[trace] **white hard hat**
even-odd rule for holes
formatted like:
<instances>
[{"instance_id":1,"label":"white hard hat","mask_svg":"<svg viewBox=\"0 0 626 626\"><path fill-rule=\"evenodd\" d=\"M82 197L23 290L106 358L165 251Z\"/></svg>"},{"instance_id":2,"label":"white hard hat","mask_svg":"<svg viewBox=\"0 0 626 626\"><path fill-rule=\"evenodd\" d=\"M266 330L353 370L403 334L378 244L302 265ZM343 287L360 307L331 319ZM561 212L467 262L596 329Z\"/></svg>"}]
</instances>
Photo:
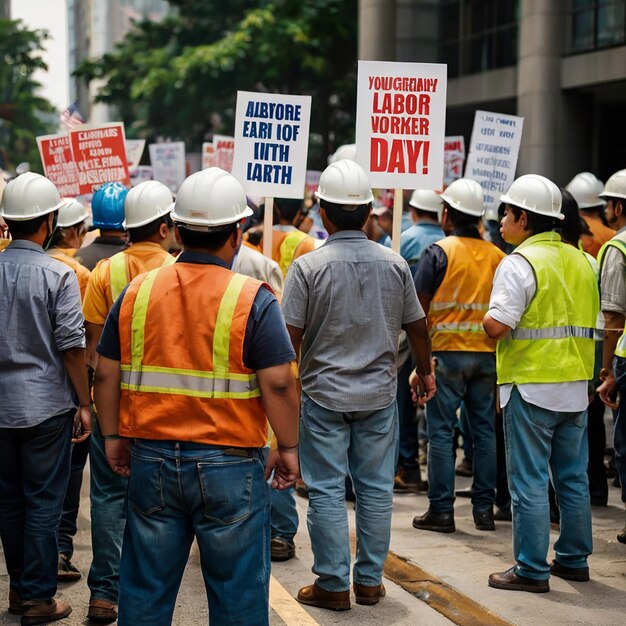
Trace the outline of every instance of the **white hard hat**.
<instances>
[{"instance_id":1,"label":"white hard hat","mask_svg":"<svg viewBox=\"0 0 626 626\"><path fill-rule=\"evenodd\" d=\"M362 167L352 160L343 159L333 163L327 167L321 175L316 193L318 199L341 205L357 206L371 203L374 199L368 177Z\"/></svg>"},{"instance_id":2,"label":"white hard hat","mask_svg":"<svg viewBox=\"0 0 626 626\"><path fill-rule=\"evenodd\" d=\"M420 189L414 191L409 202L409 205L419 210L437 213L442 210L442 201L440 196L435 192L431 190L418 190Z\"/></svg>"},{"instance_id":3,"label":"white hard hat","mask_svg":"<svg viewBox=\"0 0 626 626\"><path fill-rule=\"evenodd\" d=\"M598 195L603 198L618 198L622 199L626 198L626 168L613 174L608 180L601 194Z\"/></svg>"},{"instance_id":4,"label":"white hard hat","mask_svg":"<svg viewBox=\"0 0 626 626\"><path fill-rule=\"evenodd\" d=\"M567 184L566 188L572 195L576 201L580 209L585 209L595 207L603 207L606 203L599 196L604 187L603 183L593 173L587 172L583 172L578 174Z\"/></svg>"},{"instance_id":5,"label":"white hard hat","mask_svg":"<svg viewBox=\"0 0 626 626\"><path fill-rule=\"evenodd\" d=\"M484 212L484 201L483 190L479 183L474 180L466 178L461 178L452 182L440 196L441 200L448 204L452 208L461 212L472 216L481 217Z\"/></svg>"},{"instance_id":6,"label":"white hard hat","mask_svg":"<svg viewBox=\"0 0 626 626\"><path fill-rule=\"evenodd\" d=\"M246 195L242 186L236 178L227 172L217 167L211 167L191 175L185 179L178 191L171 218L176 222L184 224L194 230L206 231L211 228L235 223L244 218L254 213L247 205Z\"/></svg>"},{"instance_id":7,"label":"white hard hat","mask_svg":"<svg viewBox=\"0 0 626 626\"><path fill-rule=\"evenodd\" d=\"M557 185L548 179L539 175L530 174L521 176L513 182L507 193L500 197L501 202L538 214L563 220L565 216L561 213L562 197L561 192Z\"/></svg>"},{"instance_id":8,"label":"white hard hat","mask_svg":"<svg viewBox=\"0 0 626 626\"><path fill-rule=\"evenodd\" d=\"M61 228L67 228L81 223L86 220L89 215L87 209L79 202L75 199L71 198L63 198L66 204L59 209L57 226Z\"/></svg>"},{"instance_id":9,"label":"white hard hat","mask_svg":"<svg viewBox=\"0 0 626 626\"><path fill-rule=\"evenodd\" d=\"M328 157L328 165L344 159L356 161L356 144L346 144L337 148L337 149L333 154Z\"/></svg>"},{"instance_id":10,"label":"white hard hat","mask_svg":"<svg viewBox=\"0 0 626 626\"><path fill-rule=\"evenodd\" d=\"M6 219L18 221L25 221L45 215L61 208L67 202L62 200L56 187L50 180L36 173L26 172L8 183L3 193L0 208L0 214Z\"/></svg>"},{"instance_id":11,"label":"white hard hat","mask_svg":"<svg viewBox=\"0 0 626 626\"><path fill-rule=\"evenodd\" d=\"M148 180L141 183L129 191L126 196L124 202L124 208L126 224L126 228L137 228L146 225L171 212L173 204L173 198L170 189L162 183L152 180Z\"/></svg>"}]
</instances>

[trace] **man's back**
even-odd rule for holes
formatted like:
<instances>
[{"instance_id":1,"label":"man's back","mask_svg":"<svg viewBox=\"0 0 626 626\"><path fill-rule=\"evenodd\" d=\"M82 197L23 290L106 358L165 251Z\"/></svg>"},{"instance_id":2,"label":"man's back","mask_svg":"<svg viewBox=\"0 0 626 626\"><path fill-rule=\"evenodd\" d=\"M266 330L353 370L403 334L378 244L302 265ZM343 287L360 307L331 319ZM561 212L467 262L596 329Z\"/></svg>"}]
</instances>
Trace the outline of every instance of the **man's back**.
<instances>
[{"instance_id":1,"label":"man's back","mask_svg":"<svg viewBox=\"0 0 626 626\"><path fill-rule=\"evenodd\" d=\"M395 365L398 335L402 325L424 317L416 297L409 268L402 258L388 249L368 240L363 231L341 231L331 236L322 247L294 261L287 278L283 304L283 313L288 324L304 329L302 348L301 375L303 390L321 405L336 410L351 411L384 408L395 398Z\"/></svg>"}]
</instances>

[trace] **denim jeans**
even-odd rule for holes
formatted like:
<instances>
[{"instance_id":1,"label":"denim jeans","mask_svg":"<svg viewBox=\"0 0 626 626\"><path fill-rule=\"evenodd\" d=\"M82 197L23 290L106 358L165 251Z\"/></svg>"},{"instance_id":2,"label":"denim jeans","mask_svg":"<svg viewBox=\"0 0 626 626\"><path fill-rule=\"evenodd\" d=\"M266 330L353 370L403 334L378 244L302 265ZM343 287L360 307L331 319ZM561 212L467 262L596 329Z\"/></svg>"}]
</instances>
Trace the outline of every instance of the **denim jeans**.
<instances>
[{"instance_id":1,"label":"denim jeans","mask_svg":"<svg viewBox=\"0 0 626 626\"><path fill-rule=\"evenodd\" d=\"M303 393L300 432L300 455L301 473L309 491L308 526L314 558L313 572L317 575L317 585L328 591L344 591L350 588L350 552L348 518L345 500L345 478L350 473L356 496L356 527L357 543L353 577L355 582L369 586L381 584L383 567L389 547L395 467L398 442L398 416L396 402L381 410L344 413L325 409Z\"/></svg>"},{"instance_id":2,"label":"denim jeans","mask_svg":"<svg viewBox=\"0 0 626 626\"><path fill-rule=\"evenodd\" d=\"M617 387L621 394L621 401L617 413L617 419L615 423L614 432L615 464L619 476L621 487L621 495L622 501L626 503L626 358L616 357L613 364Z\"/></svg>"},{"instance_id":3,"label":"denim jeans","mask_svg":"<svg viewBox=\"0 0 626 626\"><path fill-rule=\"evenodd\" d=\"M299 519L294 494L296 488L292 488L285 490L280 490L269 488L271 527L271 538L280 537L291 542L297 532Z\"/></svg>"},{"instance_id":4,"label":"denim jeans","mask_svg":"<svg viewBox=\"0 0 626 626\"><path fill-rule=\"evenodd\" d=\"M451 351L434 353L438 360L436 372L437 380L437 394L426 406L429 445L428 452L429 507L436 513L452 512L454 503L455 465L454 438L457 421L457 412L463 402L465 406L473 445L473 463L472 504L475 511L483 511L493 506L495 498L496 468L495 404L496 382L495 355L491 353Z\"/></svg>"},{"instance_id":5,"label":"denim jeans","mask_svg":"<svg viewBox=\"0 0 626 626\"><path fill-rule=\"evenodd\" d=\"M67 489L64 500L58 535L58 552L66 555L71 559L74 550L73 545L73 539L77 531L77 520L80 503L80 498L84 468L87 460L90 444L89 438L84 441L72 446L70 475Z\"/></svg>"},{"instance_id":6,"label":"denim jeans","mask_svg":"<svg viewBox=\"0 0 626 626\"><path fill-rule=\"evenodd\" d=\"M53 417L33 427L16 429L0 428L0 532L11 588L19 594L22 600L47 600L53 598L57 589L57 570L58 562L57 535L63 500L69 478L72 428L75 410Z\"/></svg>"},{"instance_id":7,"label":"denim jeans","mask_svg":"<svg viewBox=\"0 0 626 626\"><path fill-rule=\"evenodd\" d=\"M133 446L128 493L128 508L120 572L119 626L170 626L178 591L194 536L199 546L202 572L209 604L209 623L213 626L247 625L266 626L269 622L270 534L268 487L264 479L265 455L264 449L236 450L237 456L229 449L184 442L136 440Z\"/></svg>"},{"instance_id":8,"label":"denim jeans","mask_svg":"<svg viewBox=\"0 0 626 626\"><path fill-rule=\"evenodd\" d=\"M587 424L587 412L560 412L547 410L525 402L515 386L509 401L503 409L509 489L511 494L513 523L513 549L519 575L535 579L548 579L550 574L547 556L550 539L550 522L548 496L549 468L552 474L561 512L560 535L554 546L556 560L566 567L581 568L587 566L587 557L592 551L591 513L587 475L588 451L586 434Z\"/></svg>"},{"instance_id":9,"label":"denim jeans","mask_svg":"<svg viewBox=\"0 0 626 626\"><path fill-rule=\"evenodd\" d=\"M93 558L88 577L91 599L103 599L114 603L118 603L119 585L119 566L126 514L125 500L128 480L116 474L110 469L105 456L104 443L97 420L94 420L90 444L91 498L91 530Z\"/></svg>"}]
</instances>

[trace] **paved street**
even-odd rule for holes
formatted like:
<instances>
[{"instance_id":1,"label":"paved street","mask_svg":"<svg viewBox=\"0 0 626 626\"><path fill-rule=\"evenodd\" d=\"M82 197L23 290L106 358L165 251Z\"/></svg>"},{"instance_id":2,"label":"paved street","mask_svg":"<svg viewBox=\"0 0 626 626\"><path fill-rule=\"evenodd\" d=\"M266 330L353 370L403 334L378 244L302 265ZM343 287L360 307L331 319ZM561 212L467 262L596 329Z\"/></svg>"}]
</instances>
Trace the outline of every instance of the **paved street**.
<instances>
[{"instance_id":1,"label":"paved street","mask_svg":"<svg viewBox=\"0 0 626 626\"><path fill-rule=\"evenodd\" d=\"M592 580L588 583L571 583L552 577L550 594L533 594L493 590L486 585L488 573L508 568L512 564L510 523L498 523L496 532L478 532L472 524L470 500L457 498L456 515L457 533L447 535L415 530L411 527L412 517L427 508L427 497L420 495L404 495L395 497L391 553L386 569L387 597L376 607L364 607L354 604L351 611L340 613L302 607L293 598L299 587L312 582L312 558L306 528L306 500L299 498L300 530L296 538L298 556L289 562L274 564L271 592L271 625L276 626L285 624L304 626L357 623L361 626L370 624L435 626L454 623L466 626L515 624L522 626L537 626L558 624L582 626L615 626L623 624L626 607L626 547L616 541L615 536L626 520L626 513L620 503L617 489L610 487L610 506L604 509L594 507L594 554L590 562ZM179 626L193 626L207 623L207 610L203 585L199 571L199 555L194 547L179 596L173 623ZM88 599L86 581L85 577L75 584L60 586L60 595L74 606L73 614L61 623L71 626L86 624L85 616ZM75 562L83 573L87 572L90 560L90 546L87 491L84 489L84 505L82 509ZM8 578L2 561L0 606L7 607ZM19 619L4 612L0 613L0 625L19 624ZM457 479L457 487L467 486L470 479ZM354 525L352 505L349 505L352 529Z\"/></svg>"}]
</instances>

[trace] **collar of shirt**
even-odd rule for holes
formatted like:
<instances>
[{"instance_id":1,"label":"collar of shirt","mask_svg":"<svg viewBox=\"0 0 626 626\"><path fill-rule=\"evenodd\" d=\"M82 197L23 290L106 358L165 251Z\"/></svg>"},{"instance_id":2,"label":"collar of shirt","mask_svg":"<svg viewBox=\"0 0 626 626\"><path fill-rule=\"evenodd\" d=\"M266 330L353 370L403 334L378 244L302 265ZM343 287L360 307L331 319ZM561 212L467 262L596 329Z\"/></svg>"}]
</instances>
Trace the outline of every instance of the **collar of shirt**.
<instances>
[{"instance_id":1,"label":"collar of shirt","mask_svg":"<svg viewBox=\"0 0 626 626\"><path fill-rule=\"evenodd\" d=\"M44 253L43 248L38 244L29 240L21 239L14 239L9 245L6 249L19 249L30 250L35 252Z\"/></svg>"},{"instance_id":2,"label":"collar of shirt","mask_svg":"<svg viewBox=\"0 0 626 626\"><path fill-rule=\"evenodd\" d=\"M477 227L472 225L468 225L470 226L465 226L454 230L452 233L453 236L462 237L481 239L480 233Z\"/></svg>"},{"instance_id":3,"label":"collar of shirt","mask_svg":"<svg viewBox=\"0 0 626 626\"><path fill-rule=\"evenodd\" d=\"M339 231L329 236L326 241L326 244L337 240L358 239L367 239L366 235L363 231L359 230L342 230L344 231Z\"/></svg>"},{"instance_id":4,"label":"collar of shirt","mask_svg":"<svg viewBox=\"0 0 626 626\"><path fill-rule=\"evenodd\" d=\"M187 252L183 251L177 258L176 263L208 264L217 265L227 269L231 269L225 261L219 257L210 254L197 252Z\"/></svg>"},{"instance_id":5,"label":"collar of shirt","mask_svg":"<svg viewBox=\"0 0 626 626\"><path fill-rule=\"evenodd\" d=\"M416 227L437 230L441 230L441 225L438 223L431 222L425 221L419 221L421 222L414 223L412 227Z\"/></svg>"}]
</instances>

